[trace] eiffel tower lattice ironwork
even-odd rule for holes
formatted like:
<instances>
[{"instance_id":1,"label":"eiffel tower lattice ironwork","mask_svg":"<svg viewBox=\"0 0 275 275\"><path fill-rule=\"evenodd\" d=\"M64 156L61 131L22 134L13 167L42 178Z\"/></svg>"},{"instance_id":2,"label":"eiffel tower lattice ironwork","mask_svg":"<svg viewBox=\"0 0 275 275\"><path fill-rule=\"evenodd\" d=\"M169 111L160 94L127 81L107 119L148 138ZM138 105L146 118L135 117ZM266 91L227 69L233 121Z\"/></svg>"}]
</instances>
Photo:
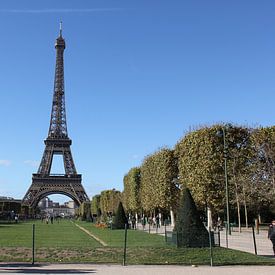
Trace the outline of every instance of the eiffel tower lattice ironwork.
<instances>
[{"instance_id":1,"label":"eiffel tower lattice ironwork","mask_svg":"<svg viewBox=\"0 0 275 275\"><path fill-rule=\"evenodd\" d=\"M32 175L32 183L22 201L22 205L26 205L34 208L42 198L52 194L62 194L71 198L78 205L85 201L90 201L81 183L81 174L78 175L74 164L70 147L72 143L71 139L68 137L65 107L64 84L64 70L63 55L65 48L65 41L62 36L62 26L60 26L60 32L55 44L56 54L56 62L55 73L54 90L52 108L49 131L48 136L44 142L45 144L45 150L37 173ZM63 155L65 174L59 175L50 173L54 154L55 155Z\"/></svg>"}]
</instances>

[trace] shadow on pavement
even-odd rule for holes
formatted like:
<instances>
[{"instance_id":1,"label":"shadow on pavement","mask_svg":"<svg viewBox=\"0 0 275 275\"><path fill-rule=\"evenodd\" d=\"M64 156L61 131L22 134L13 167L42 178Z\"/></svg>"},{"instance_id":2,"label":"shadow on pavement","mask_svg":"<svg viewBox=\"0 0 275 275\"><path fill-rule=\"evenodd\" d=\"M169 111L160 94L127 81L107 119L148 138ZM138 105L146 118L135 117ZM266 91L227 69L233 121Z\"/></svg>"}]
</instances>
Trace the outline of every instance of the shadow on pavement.
<instances>
[{"instance_id":1,"label":"shadow on pavement","mask_svg":"<svg viewBox=\"0 0 275 275\"><path fill-rule=\"evenodd\" d=\"M47 268L47 265L39 264L31 265L33 264L10 264L6 263L8 264L0 264L0 273L5 273L9 272L13 273L36 274L83 274L87 273L91 274L92 273L96 273L96 270L92 269L87 269L59 268ZM42 267L45 266L45 268Z\"/></svg>"}]
</instances>

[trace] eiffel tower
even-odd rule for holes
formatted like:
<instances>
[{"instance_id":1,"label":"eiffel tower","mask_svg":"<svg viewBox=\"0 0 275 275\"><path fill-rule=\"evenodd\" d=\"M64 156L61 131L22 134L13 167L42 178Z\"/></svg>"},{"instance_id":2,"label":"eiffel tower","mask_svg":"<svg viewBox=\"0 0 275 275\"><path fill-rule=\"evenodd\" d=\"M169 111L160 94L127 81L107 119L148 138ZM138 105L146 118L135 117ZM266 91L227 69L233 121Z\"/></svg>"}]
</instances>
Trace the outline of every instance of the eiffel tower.
<instances>
[{"instance_id":1,"label":"eiffel tower","mask_svg":"<svg viewBox=\"0 0 275 275\"><path fill-rule=\"evenodd\" d=\"M62 194L71 198L78 205L85 201L90 201L81 183L81 174L78 175L74 164L70 147L72 143L71 139L68 137L65 107L64 84L64 70L63 55L65 48L65 41L62 36L62 25L60 22L60 29L59 36L56 40L55 46L56 52L56 64L55 71L54 90L50 123L48 134L48 136L44 142L45 144L45 150L37 173L32 175L32 183L30 187L22 200L22 204L31 207L36 207L39 201L46 196L53 194ZM65 174L50 174L54 154L55 155L62 155L65 169Z\"/></svg>"}]
</instances>

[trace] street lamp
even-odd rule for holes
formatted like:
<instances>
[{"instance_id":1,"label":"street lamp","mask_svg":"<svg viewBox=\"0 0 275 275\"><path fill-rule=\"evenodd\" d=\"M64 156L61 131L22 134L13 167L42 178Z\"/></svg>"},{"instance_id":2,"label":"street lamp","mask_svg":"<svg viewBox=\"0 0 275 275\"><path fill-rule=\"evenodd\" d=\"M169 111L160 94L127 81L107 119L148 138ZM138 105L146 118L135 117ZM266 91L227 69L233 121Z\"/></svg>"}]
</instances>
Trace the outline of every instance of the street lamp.
<instances>
[{"instance_id":1,"label":"street lamp","mask_svg":"<svg viewBox=\"0 0 275 275\"><path fill-rule=\"evenodd\" d=\"M227 158L228 148L226 140L226 129L228 129L229 125L224 125L221 131L218 131L218 136L223 137L224 155L224 172L225 182L226 208L227 223L226 226L226 246L228 249L228 234L231 235L230 229L230 225L229 208L229 197L228 184L227 165Z\"/></svg>"}]
</instances>

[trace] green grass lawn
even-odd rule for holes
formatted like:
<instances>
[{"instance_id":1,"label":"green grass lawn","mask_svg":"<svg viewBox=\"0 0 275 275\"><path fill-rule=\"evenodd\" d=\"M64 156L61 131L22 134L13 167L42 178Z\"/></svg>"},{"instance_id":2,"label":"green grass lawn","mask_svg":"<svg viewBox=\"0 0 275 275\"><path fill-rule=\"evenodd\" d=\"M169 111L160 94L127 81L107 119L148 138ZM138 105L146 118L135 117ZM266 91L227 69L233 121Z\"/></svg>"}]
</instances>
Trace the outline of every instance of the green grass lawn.
<instances>
[{"instance_id":1,"label":"green grass lawn","mask_svg":"<svg viewBox=\"0 0 275 275\"><path fill-rule=\"evenodd\" d=\"M75 222L89 231L98 238L105 242L108 246L103 246L86 233L81 230L73 223L64 219L60 223L46 224L39 221L35 222L36 229L35 246L35 260L38 262L60 262L75 263L79 262L100 263L122 263L123 255L124 230L118 230L102 229L96 228L93 224L84 222ZM189 265L193 264L202 265L208 265L210 262L208 248L177 248L174 246L165 244L164 237L135 230L128 230L127 260L127 264L176 264ZM30 262L32 258L32 222L15 224L0 224L0 261L13 262ZM275 264L274 259L259 257L248 253L222 248L213 248L214 265L242 264Z\"/></svg>"},{"instance_id":2,"label":"green grass lawn","mask_svg":"<svg viewBox=\"0 0 275 275\"><path fill-rule=\"evenodd\" d=\"M102 245L90 237L88 237L86 233L80 230L71 222L67 220L61 220L59 223L55 222L51 224L42 223L41 221L31 222L23 222L16 224L4 224L0 225L0 247L32 247L32 224L35 223L35 245L37 248L44 247L77 248L75 247L97 247Z\"/></svg>"},{"instance_id":3,"label":"green grass lawn","mask_svg":"<svg viewBox=\"0 0 275 275\"><path fill-rule=\"evenodd\" d=\"M90 223L77 221L76 223L89 231L100 239L104 241L108 246L115 247L124 247L124 242L125 230L111 230L107 228L97 228L94 224ZM127 247L162 247L167 246L165 242L165 237L155 234L149 234L145 232L137 230L127 230Z\"/></svg>"}]
</instances>

